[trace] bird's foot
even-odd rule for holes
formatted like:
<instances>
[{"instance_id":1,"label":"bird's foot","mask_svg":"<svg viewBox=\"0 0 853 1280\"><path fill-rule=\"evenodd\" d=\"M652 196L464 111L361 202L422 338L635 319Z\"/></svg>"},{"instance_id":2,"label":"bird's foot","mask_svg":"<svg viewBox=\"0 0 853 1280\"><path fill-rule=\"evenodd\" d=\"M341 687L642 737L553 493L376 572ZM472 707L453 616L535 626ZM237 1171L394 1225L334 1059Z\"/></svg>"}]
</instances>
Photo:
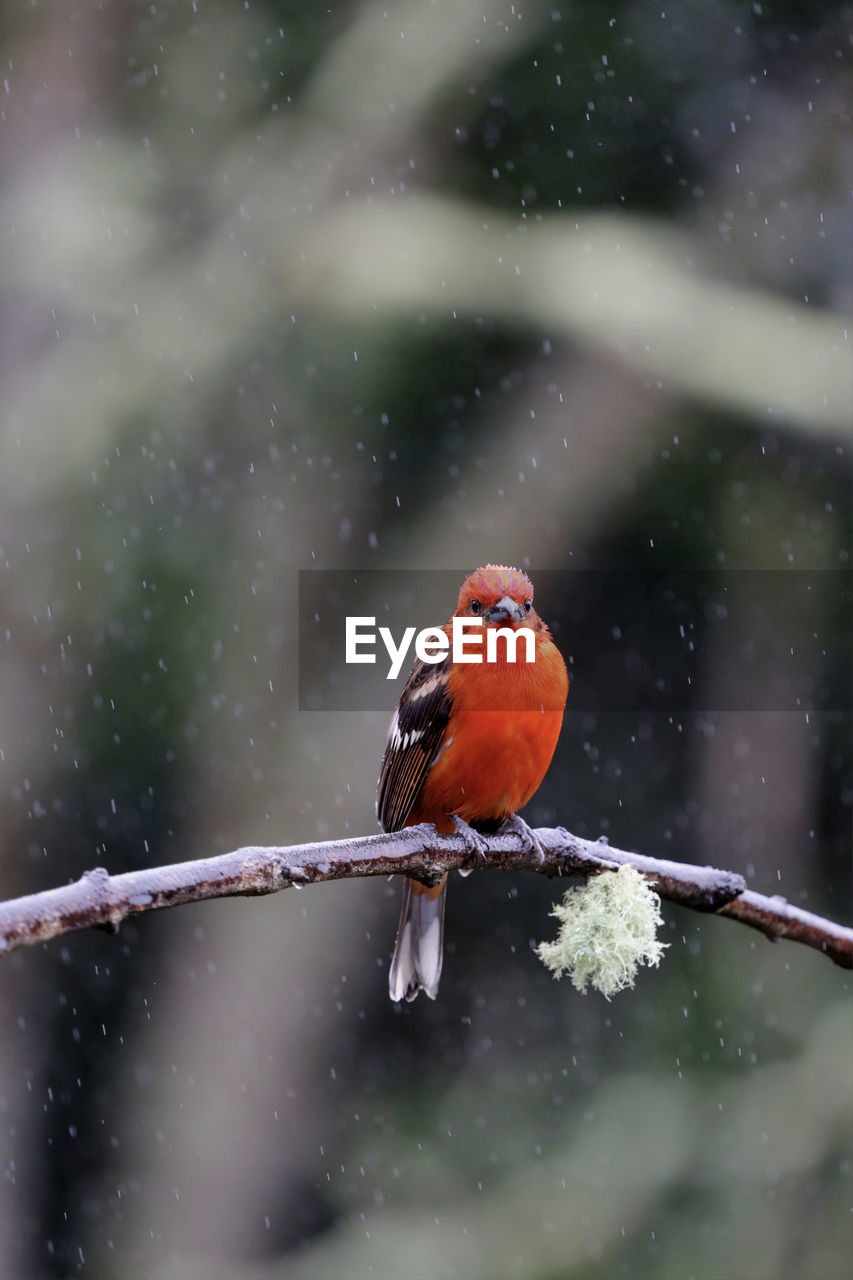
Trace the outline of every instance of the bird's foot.
<instances>
[{"instance_id":1,"label":"bird's foot","mask_svg":"<svg viewBox=\"0 0 853 1280\"><path fill-rule=\"evenodd\" d=\"M464 837L466 852L479 854L485 862L489 851L488 843L480 834L463 819L454 813L452 819L457 832ZM465 876L471 874L471 869L460 869L460 875Z\"/></svg>"},{"instance_id":2,"label":"bird's foot","mask_svg":"<svg viewBox=\"0 0 853 1280\"><path fill-rule=\"evenodd\" d=\"M546 859L545 851L535 831L517 814L512 814L504 823L501 829L502 833L515 832L521 837L527 849L537 854L539 859L539 866L543 865Z\"/></svg>"}]
</instances>

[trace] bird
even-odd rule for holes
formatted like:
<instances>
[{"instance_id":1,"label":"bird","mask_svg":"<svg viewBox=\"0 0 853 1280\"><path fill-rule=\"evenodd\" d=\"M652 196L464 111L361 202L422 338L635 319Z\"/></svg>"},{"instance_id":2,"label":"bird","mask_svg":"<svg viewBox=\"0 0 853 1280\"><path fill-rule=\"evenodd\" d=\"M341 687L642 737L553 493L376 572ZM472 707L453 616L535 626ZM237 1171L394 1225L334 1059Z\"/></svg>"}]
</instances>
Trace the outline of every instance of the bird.
<instances>
[{"instance_id":1,"label":"bird","mask_svg":"<svg viewBox=\"0 0 853 1280\"><path fill-rule=\"evenodd\" d=\"M460 590L455 613L441 630L451 640L455 619L481 619L483 641L489 628L533 631L533 661L524 661L524 636L516 636L516 661L510 661L508 647L496 634L494 661L455 661L451 648L435 662L416 661L401 694L390 723L377 786L376 814L383 831L392 832L422 823L433 823L438 833L462 832L469 846L484 852L483 834L513 828L543 856L537 837L517 813L536 792L550 765L559 736L569 687L567 668L548 628L533 608L533 585L526 574L510 566L488 564L467 575ZM389 995L394 1002L415 1000L420 991L436 1000L443 961L443 937L447 874L434 887L406 877L395 945L389 973ZM464 622L468 637L474 636L477 623ZM469 638L466 653L476 652Z\"/></svg>"}]
</instances>

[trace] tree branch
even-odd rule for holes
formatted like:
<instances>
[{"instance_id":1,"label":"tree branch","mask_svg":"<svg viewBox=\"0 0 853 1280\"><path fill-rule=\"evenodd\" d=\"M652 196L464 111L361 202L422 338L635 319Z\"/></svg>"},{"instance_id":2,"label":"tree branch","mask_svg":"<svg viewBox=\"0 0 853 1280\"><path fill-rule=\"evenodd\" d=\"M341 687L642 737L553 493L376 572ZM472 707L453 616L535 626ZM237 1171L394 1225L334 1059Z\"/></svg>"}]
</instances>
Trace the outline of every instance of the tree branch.
<instances>
[{"instance_id":1,"label":"tree branch","mask_svg":"<svg viewBox=\"0 0 853 1280\"><path fill-rule=\"evenodd\" d=\"M290 886L356 877L403 874L434 884L448 870L502 869L535 871L548 876L596 875L628 863L642 873L662 898L695 910L729 916L764 933L769 939L789 938L821 951L842 967L853 968L853 930L793 906L781 897L768 898L747 889L744 878L733 872L652 858L581 839L560 828L540 828L536 833L546 855L543 863L515 831L488 837L489 857L470 851L462 835L438 835L430 824L425 824L394 833L287 847L247 847L220 856L110 876L104 867L95 868L70 885L0 903L0 952L45 941L75 930L99 926L116 932L122 920L137 914L212 898L271 894Z\"/></svg>"}]
</instances>

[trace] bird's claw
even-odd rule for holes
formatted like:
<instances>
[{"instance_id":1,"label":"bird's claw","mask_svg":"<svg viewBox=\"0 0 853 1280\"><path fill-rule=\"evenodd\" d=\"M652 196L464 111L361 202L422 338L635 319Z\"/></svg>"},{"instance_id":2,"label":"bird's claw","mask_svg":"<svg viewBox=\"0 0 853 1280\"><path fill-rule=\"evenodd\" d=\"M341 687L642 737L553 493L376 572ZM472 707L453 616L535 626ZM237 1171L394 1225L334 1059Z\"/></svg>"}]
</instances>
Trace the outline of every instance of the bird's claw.
<instances>
[{"instance_id":1,"label":"bird's claw","mask_svg":"<svg viewBox=\"0 0 853 1280\"><path fill-rule=\"evenodd\" d=\"M513 831L521 837L528 851L534 852L538 855L539 865L543 865L546 859L546 853L535 831L518 814L514 814L503 824L502 831Z\"/></svg>"},{"instance_id":2,"label":"bird's claw","mask_svg":"<svg viewBox=\"0 0 853 1280\"><path fill-rule=\"evenodd\" d=\"M465 842L466 852L479 854L485 861L489 851L488 842L472 827L463 819L453 813L452 818L457 833L461 835ZM461 874L465 875L471 872L468 870L461 870Z\"/></svg>"}]
</instances>

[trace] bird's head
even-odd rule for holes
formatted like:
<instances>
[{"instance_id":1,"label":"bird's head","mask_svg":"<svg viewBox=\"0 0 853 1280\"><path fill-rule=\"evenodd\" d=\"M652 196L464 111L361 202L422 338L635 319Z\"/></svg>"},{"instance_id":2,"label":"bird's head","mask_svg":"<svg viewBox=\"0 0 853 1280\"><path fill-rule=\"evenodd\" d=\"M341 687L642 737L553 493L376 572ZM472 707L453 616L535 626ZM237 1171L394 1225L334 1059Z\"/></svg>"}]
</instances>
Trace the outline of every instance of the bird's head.
<instances>
[{"instance_id":1,"label":"bird's head","mask_svg":"<svg viewBox=\"0 0 853 1280\"><path fill-rule=\"evenodd\" d=\"M540 621L533 608L533 587L528 577L517 569L508 566L488 565L476 570L467 577L461 588L455 616L482 616L484 625L501 627L536 626Z\"/></svg>"}]
</instances>

